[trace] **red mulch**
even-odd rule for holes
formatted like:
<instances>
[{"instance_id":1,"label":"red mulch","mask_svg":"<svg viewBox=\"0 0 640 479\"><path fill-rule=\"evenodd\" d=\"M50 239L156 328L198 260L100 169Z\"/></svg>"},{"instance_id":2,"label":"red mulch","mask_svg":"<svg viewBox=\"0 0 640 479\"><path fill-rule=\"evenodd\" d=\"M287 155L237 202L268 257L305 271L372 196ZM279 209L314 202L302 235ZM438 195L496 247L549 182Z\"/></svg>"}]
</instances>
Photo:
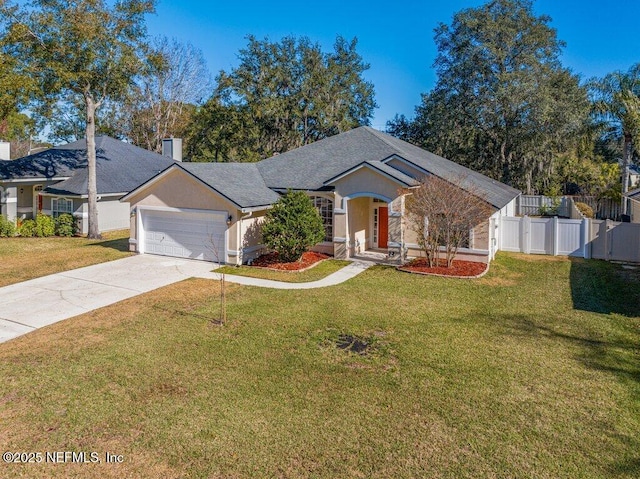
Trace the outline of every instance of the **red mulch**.
<instances>
[{"instance_id":1,"label":"red mulch","mask_svg":"<svg viewBox=\"0 0 640 479\"><path fill-rule=\"evenodd\" d=\"M270 268L279 270L296 271L307 268L318 262L330 257L324 254L313 252L304 252L299 261L284 263L279 260L277 252L273 252L262 255L254 260L252 264L254 266Z\"/></svg>"},{"instance_id":2,"label":"red mulch","mask_svg":"<svg viewBox=\"0 0 640 479\"><path fill-rule=\"evenodd\" d=\"M472 277L482 274L487 268L488 264L475 262L459 260L454 260L450 268L446 268L446 260L440 260L439 265L435 267L429 267L428 262L426 258L417 258L399 268L411 272L441 275L448 276L453 276Z\"/></svg>"}]
</instances>

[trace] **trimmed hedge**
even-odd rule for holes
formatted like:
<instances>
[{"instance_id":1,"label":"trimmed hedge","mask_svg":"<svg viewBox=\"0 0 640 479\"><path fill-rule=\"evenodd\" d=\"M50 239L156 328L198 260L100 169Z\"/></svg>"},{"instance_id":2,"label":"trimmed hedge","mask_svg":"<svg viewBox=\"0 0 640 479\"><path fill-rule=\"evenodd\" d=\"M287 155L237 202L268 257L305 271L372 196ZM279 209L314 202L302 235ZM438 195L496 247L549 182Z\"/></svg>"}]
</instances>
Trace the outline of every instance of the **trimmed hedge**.
<instances>
[{"instance_id":1,"label":"trimmed hedge","mask_svg":"<svg viewBox=\"0 0 640 479\"><path fill-rule=\"evenodd\" d=\"M16 232L16 228L15 224L2 216L0 216L0 237L10 237L15 236Z\"/></svg>"},{"instance_id":2,"label":"trimmed hedge","mask_svg":"<svg viewBox=\"0 0 640 479\"><path fill-rule=\"evenodd\" d=\"M56 235L69 237L75 235L77 231L77 225L74 217L71 214L65 213L58 216L55 220L55 231Z\"/></svg>"},{"instance_id":3,"label":"trimmed hedge","mask_svg":"<svg viewBox=\"0 0 640 479\"><path fill-rule=\"evenodd\" d=\"M18 229L18 235L22 237L31 237L35 236L36 224L35 220L31 219L27 219L22 222Z\"/></svg>"},{"instance_id":4,"label":"trimmed hedge","mask_svg":"<svg viewBox=\"0 0 640 479\"><path fill-rule=\"evenodd\" d=\"M54 236L56 231L56 227L55 222L51 216L46 215L42 214L37 214L35 222L35 235L38 237L47 237Z\"/></svg>"}]
</instances>

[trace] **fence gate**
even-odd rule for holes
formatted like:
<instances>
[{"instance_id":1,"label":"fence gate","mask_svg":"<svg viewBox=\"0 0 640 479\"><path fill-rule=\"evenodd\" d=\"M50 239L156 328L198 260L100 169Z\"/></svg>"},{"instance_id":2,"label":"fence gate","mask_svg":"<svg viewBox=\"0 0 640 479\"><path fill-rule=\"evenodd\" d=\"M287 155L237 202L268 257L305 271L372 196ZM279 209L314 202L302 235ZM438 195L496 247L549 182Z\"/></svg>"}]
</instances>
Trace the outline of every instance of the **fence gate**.
<instances>
[{"instance_id":1,"label":"fence gate","mask_svg":"<svg viewBox=\"0 0 640 479\"><path fill-rule=\"evenodd\" d=\"M606 220L591 220L591 257L597 259L631 262L640 262L640 223L623 223Z\"/></svg>"}]
</instances>

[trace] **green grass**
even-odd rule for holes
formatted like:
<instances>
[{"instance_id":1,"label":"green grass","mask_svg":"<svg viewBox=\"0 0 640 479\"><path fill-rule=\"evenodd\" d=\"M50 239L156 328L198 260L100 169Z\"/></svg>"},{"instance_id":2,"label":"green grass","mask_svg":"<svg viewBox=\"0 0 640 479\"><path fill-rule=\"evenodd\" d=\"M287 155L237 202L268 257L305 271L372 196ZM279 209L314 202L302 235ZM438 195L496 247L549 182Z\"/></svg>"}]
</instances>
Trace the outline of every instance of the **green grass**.
<instances>
[{"instance_id":1,"label":"green grass","mask_svg":"<svg viewBox=\"0 0 640 479\"><path fill-rule=\"evenodd\" d=\"M216 273L224 273L234 275L251 277L255 278L294 283L317 281L341 269L350 264L350 261L338 260L326 260L303 272L287 271L277 271L264 268L260 268L248 266L227 266L216 269Z\"/></svg>"},{"instance_id":2,"label":"green grass","mask_svg":"<svg viewBox=\"0 0 640 479\"><path fill-rule=\"evenodd\" d=\"M640 470L640 273L603 262L500 255L484 278L461 280L411 275L376 265L348 282L330 288L301 291L228 286L228 323L213 327L218 312L216 281L190 280L45 328L0 346L0 448L4 451L107 451L125 456L123 465L34 464L2 466L2 477L216 477L513 478L636 478ZM361 356L333 347L341 333L359 336L373 343L372 354Z\"/></svg>"},{"instance_id":3,"label":"green grass","mask_svg":"<svg viewBox=\"0 0 640 479\"><path fill-rule=\"evenodd\" d=\"M103 240L91 240L81 237L13 238L0 238L0 287L55 273L121 258L131 255L128 244L129 230L121 230L103 234Z\"/></svg>"}]
</instances>

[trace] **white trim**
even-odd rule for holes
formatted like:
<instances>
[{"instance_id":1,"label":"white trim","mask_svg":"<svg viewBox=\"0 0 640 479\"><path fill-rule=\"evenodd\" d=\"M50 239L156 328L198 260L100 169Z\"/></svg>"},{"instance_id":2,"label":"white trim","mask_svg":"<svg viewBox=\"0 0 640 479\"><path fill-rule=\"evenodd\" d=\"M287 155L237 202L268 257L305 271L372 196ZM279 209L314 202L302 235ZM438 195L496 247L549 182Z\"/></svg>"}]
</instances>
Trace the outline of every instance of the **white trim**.
<instances>
[{"instance_id":1,"label":"white trim","mask_svg":"<svg viewBox=\"0 0 640 479\"><path fill-rule=\"evenodd\" d=\"M39 192L42 196L53 197L62 197L85 200L90 196L81 194L71 194L61 195L61 193L54 193L43 191ZM104 197L121 197L127 194L125 191L120 193L109 193L101 194L97 195L98 201ZM54 186L53 184L49 186Z\"/></svg>"},{"instance_id":2,"label":"white trim","mask_svg":"<svg viewBox=\"0 0 640 479\"><path fill-rule=\"evenodd\" d=\"M32 182L38 184L44 182L58 182L66 180L71 177L61 177L45 178L41 178L33 177L35 178L17 179L5 179L0 181L6 185L13 183L27 183Z\"/></svg>"},{"instance_id":3,"label":"white trim","mask_svg":"<svg viewBox=\"0 0 640 479\"><path fill-rule=\"evenodd\" d=\"M240 256L240 255L242 252L238 250L229 250L226 252L227 256L231 257L235 257Z\"/></svg>"},{"instance_id":4,"label":"white trim","mask_svg":"<svg viewBox=\"0 0 640 479\"><path fill-rule=\"evenodd\" d=\"M346 210L342 208L334 208L333 213L334 211L334 215L337 214L346 214Z\"/></svg>"},{"instance_id":5,"label":"white trim","mask_svg":"<svg viewBox=\"0 0 640 479\"><path fill-rule=\"evenodd\" d=\"M323 183L325 185L331 185L345 177L350 175L365 167L387 178L392 181L407 187L412 186L405 182L379 169L367 162L364 162L346 171L335 177L331 178ZM396 170L402 175L409 176L399 170Z\"/></svg>"},{"instance_id":6,"label":"white trim","mask_svg":"<svg viewBox=\"0 0 640 479\"><path fill-rule=\"evenodd\" d=\"M227 216L230 214L228 210L220 210L202 209L184 208L180 208L161 206L156 206L138 205L135 207L139 210L147 210L156 211L175 212L192 213L209 214L226 214Z\"/></svg>"},{"instance_id":7,"label":"white trim","mask_svg":"<svg viewBox=\"0 0 640 479\"><path fill-rule=\"evenodd\" d=\"M390 209L388 216L391 217L402 217L402 214L399 212L398 212L391 210L391 206L389 206L389 211Z\"/></svg>"},{"instance_id":8,"label":"white trim","mask_svg":"<svg viewBox=\"0 0 640 479\"><path fill-rule=\"evenodd\" d=\"M397 242L392 242L388 241L387 245L391 248L399 248L403 245L401 243Z\"/></svg>"},{"instance_id":9,"label":"white trim","mask_svg":"<svg viewBox=\"0 0 640 479\"><path fill-rule=\"evenodd\" d=\"M334 237L333 240L334 243L345 243L347 242L347 238L343 237Z\"/></svg>"},{"instance_id":10,"label":"white trim","mask_svg":"<svg viewBox=\"0 0 640 479\"><path fill-rule=\"evenodd\" d=\"M129 240L129 244L138 244L138 243L137 239L133 238L130 238Z\"/></svg>"},{"instance_id":11,"label":"white trim","mask_svg":"<svg viewBox=\"0 0 640 479\"><path fill-rule=\"evenodd\" d=\"M5 197L5 199L4 203L6 204L13 203L17 203L18 201L17 197Z\"/></svg>"}]
</instances>

